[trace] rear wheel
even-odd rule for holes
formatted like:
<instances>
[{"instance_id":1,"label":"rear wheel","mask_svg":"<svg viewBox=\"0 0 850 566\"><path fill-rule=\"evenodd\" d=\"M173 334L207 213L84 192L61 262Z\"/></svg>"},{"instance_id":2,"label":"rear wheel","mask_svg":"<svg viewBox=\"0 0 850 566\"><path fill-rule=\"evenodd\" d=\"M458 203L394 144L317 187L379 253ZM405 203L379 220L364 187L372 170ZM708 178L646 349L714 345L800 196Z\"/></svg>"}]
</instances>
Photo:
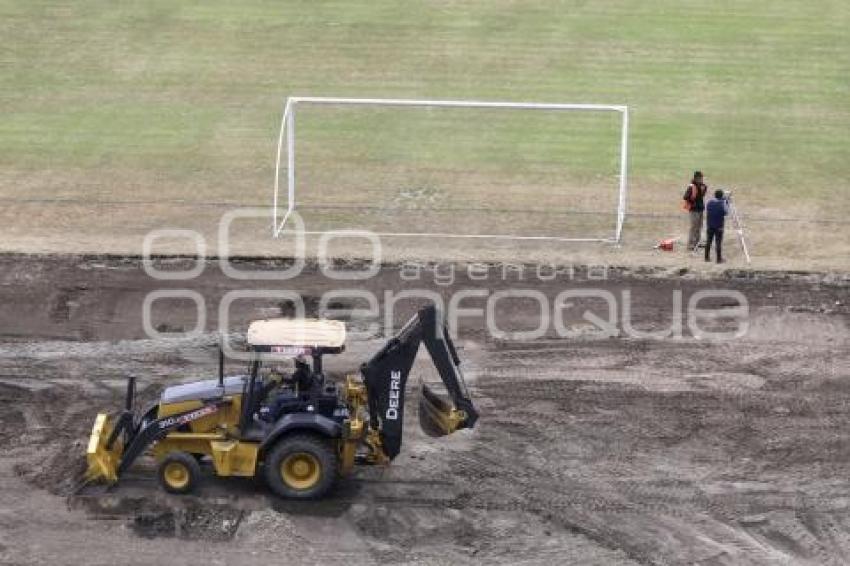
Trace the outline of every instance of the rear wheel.
<instances>
[{"instance_id":1,"label":"rear wheel","mask_svg":"<svg viewBox=\"0 0 850 566\"><path fill-rule=\"evenodd\" d=\"M185 452L171 452L164 457L159 466L158 473L159 484L168 492L178 494L183 494L188 493L194 490L199 482L201 473L199 464L193 455Z\"/></svg>"},{"instance_id":2,"label":"rear wheel","mask_svg":"<svg viewBox=\"0 0 850 566\"><path fill-rule=\"evenodd\" d=\"M278 441L265 460L265 477L270 488L278 495L282 497L300 499L311 499L321 497L331 488L336 478L338 463L336 451L329 441L313 435L298 434L285 437Z\"/></svg>"}]
</instances>

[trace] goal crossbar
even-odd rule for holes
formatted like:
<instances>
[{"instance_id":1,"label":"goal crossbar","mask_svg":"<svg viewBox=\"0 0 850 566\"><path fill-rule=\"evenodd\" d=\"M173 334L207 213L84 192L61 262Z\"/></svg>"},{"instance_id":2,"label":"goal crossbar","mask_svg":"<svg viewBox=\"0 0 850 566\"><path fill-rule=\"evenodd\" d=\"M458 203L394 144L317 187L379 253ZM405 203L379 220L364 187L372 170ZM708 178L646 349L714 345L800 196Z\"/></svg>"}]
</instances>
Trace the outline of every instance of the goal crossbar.
<instances>
[{"instance_id":1,"label":"goal crossbar","mask_svg":"<svg viewBox=\"0 0 850 566\"><path fill-rule=\"evenodd\" d=\"M295 208L295 109L297 104L420 107L462 108L573 111L616 112L621 114L620 151L617 218L614 236L609 238L572 238L552 236L537 236L428 233L374 233L379 236L396 237L435 237L565 241L582 242L620 242L626 211L629 111L626 105L515 102L483 101L395 99L291 96L286 99L281 119L276 158L273 201L273 236L277 238L285 232L286 223ZM280 171L284 147L286 148L287 168L287 209L279 222Z\"/></svg>"}]
</instances>

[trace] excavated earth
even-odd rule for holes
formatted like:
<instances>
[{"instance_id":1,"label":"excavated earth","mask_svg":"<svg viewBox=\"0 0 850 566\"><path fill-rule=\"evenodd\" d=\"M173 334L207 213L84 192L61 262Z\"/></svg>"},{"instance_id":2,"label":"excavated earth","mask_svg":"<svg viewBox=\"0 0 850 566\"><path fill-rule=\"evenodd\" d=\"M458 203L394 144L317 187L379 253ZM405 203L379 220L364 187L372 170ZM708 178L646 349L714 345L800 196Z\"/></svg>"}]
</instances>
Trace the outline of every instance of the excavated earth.
<instances>
[{"instance_id":1,"label":"excavated earth","mask_svg":"<svg viewBox=\"0 0 850 566\"><path fill-rule=\"evenodd\" d=\"M194 280L160 281L149 276L138 259L106 257L4 256L0 262L0 561L5 564L197 564L310 563L843 564L850 562L850 319L848 277L827 274L722 272L711 276L686 271L608 269L604 278L583 268L553 276L490 265L487 279L458 267L454 278L427 276L413 282L404 266L387 265L367 281L333 281L312 264L292 281L253 281L228 278L214 260ZM497 293L519 289L546 297L548 311L570 335L559 336L553 319L533 338L500 333L535 330L544 314L529 298L500 298L490 313L461 316L457 342L471 393L482 414L477 427L443 439L428 438L416 426L416 386L438 378L422 352L410 378L405 445L391 468L364 468L340 482L326 501L294 503L276 500L260 481L206 478L197 495L169 496L157 488L152 461L140 460L116 488L82 483L85 442L96 412L119 408L127 375L139 378L138 404L152 403L164 385L215 375L218 310L230 292L250 289L297 291L305 297L306 313L316 315L325 292L341 289L375 292L384 312L387 291L428 290L448 299L468 290L462 308L480 308ZM647 332L670 328L678 293L686 306L697 291L725 291L702 304L716 315L705 323L714 330L741 331L732 339L709 340L684 323L681 336L651 337L625 331L623 309L628 304L631 327ZM345 353L328 361L329 374L338 378L352 371L385 341L390 330L362 312L347 312L351 343ZM280 296L236 300L231 304L229 330L236 339L251 319L294 313L292 300ZM187 335L198 312L190 301L159 301L151 310L157 337L145 334L142 313L146 294L161 289L189 289L202 295L207 322L201 333ZM608 310L599 298L555 298L566 289L608 291L617 301L619 335L611 337L582 315L587 310L604 317ZM329 300L325 315L341 316L346 308L365 306L350 294ZM422 301L401 300L391 320L398 327ZM270 271L281 266L270 260L244 260L238 268ZM735 319L731 290L748 302L748 316ZM156 267L177 270L190 260L161 260ZM232 360L226 370L240 372L242 364Z\"/></svg>"}]
</instances>

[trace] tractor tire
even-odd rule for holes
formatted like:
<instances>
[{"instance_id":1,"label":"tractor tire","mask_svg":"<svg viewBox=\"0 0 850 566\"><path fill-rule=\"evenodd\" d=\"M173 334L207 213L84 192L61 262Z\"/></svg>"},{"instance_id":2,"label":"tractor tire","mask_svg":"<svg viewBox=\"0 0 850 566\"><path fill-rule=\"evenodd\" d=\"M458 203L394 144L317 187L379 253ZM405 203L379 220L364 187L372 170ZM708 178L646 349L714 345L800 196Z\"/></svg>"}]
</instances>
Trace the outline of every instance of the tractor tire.
<instances>
[{"instance_id":1,"label":"tractor tire","mask_svg":"<svg viewBox=\"0 0 850 566\"><path fill-rule=\"evenodd\" d=\"M184 494L192 492L197 486L200 481L201 475L200 465L193 455L185 452L174 451L167 454L160 463L158 470L158 479L160 484L167 492L175 494Z\"/></svg>"},{"instance_id":2,"label":"tractor tire","mask_svg":"<svg viewBox=\"0 0 850 566\"><path fill-rule=\"evenodd\" d=\"M274 493L281 497L292 499L316 499L326 494L336 481L338 466L338 456L331 442L319 436L311 434L293 434L284 437L277 442L265 458L265 477L268 485Z\"/></svg>"}]
</instances>

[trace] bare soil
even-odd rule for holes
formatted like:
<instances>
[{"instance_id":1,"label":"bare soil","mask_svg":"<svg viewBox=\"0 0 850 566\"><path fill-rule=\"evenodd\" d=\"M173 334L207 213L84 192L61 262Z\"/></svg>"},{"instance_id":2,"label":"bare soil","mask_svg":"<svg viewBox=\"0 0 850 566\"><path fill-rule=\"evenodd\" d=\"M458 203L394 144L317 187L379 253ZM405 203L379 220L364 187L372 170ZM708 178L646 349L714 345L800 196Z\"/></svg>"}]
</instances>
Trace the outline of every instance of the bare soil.
<instances>
[{"instance_id":1,"label":"bare soil","mask_svg":"<svg viewBox=\"0 0 850 566\"><path fill-rule=\"evenodd\" d=\"M441 439L427 438L416 425L416 386L437 379L425 356L418 360L411 378L405 445L391 468L364 468L340 482L327 500L298 504L275 499L260 481L216 479L209 472L198 495L168 496L157 487L151 461L141 460L116 488L81 484L84 445L95 413L120 406L126 376L139 378L141 404L154 400L162 386L215 374L215 323L220 302L228 291L251 288L298 290L307 297L308 311L317 311L321 293L340 287L312 266L291 282L258 284L226 278L214 261L193 281L155 282L132 257L0 256L0 442L0 562L8 564L211 564L294 563L345 563L844 564L850 560L850 413L850 339L847 277L832 275L725 271L707 275L656 269L611 269L603 281L583 270L547 281L513 272L475 281L460 271L451 284L403 281L398 266L386 265L374 279L346 284L345 288L375 291L427 288L447 299L460 289L498 291L519 288L541 292L551 302L565 288L600 288L621 296L630 290L633 326L654 331L670 326L674 291L681 291L685 304L697 290L738 290L749 302L748 331L731 342L699 339L686 328L681 338L604 337L573 309L564 318L577 337L558 338L552 329L535 340L496 339L484 331L481 317L462 317L457 340L467 379L482 416L476 429ZM154 323L167 337L152 339L144 334L141 313L145 294L162 287L192 289L205 297L208 326L199 337L180 336L195 324L195 306L184 301L154 310ZM386 331L369 328L367 319L349 316L349 350L327 362L332 376L352 371L386 340ZM494 315L501 331L535 328L542 315L528 301L500 301ZM285 301L266 299L233 303L232 330L238 334L250 319L292 311ZM414 301L402 301L393 318L397 326L417 307ZM571 301L600 315L603 304L594 299ZM275 262L246 259L241 268L271 269ZM464 300L463 307L484 306L482 298ZM720 312L732 305L708 302ZM732 324L721 316L716 327Z\"/></svg>"}]
</instances>

